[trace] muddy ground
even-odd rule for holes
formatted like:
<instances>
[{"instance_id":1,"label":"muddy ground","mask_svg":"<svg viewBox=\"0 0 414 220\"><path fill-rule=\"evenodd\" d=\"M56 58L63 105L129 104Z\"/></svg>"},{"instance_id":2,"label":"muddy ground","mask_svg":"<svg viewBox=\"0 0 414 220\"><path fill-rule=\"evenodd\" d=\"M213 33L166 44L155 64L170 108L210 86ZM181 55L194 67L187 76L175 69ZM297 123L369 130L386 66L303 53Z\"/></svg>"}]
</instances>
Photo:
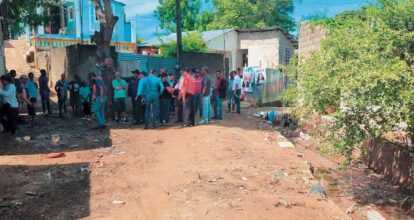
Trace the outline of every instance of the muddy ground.
<instances>
[{"instance_id":1,"label":"muddy ground","mask_svg":"<svg viewBox=\"0 0 414 220\"><path fill-rule=\"evenodd\" d=\"M282 148L289 145L288 140L269 127L261 120L250 116L261 109L243 109L244 113L241 117L227 113L224 121L217 121L207 126L184 128L174 125L156 130L144 130L142 126L110 123L107 131L92 131L93 121L75 117L62 120L53 116L48 117L40 116L35 130L22 126L22 132L18 138L0 137L0 219L313 219L364 219L368 210L376 210L388 218L409 219L409 213L401 212L396 204L388 204L394 200L387 200L381 205L375 205L372 200L364 201L357 195L363 196L362 191L356 195L351 193L362 187L345 181L331 171L327 174L320 172L313 175L311 166L323 171L323 165L335 169L336 163L331 164L298 142L298 148ZM398 189L388 188L387 181L382 181L378 188L373 188L372 195L388 193L397 196ZM327 199L319 195L311 195L309 190L320 181L328 194ZM64 152L64 157L49 159L43 156L52 152ZM378 181L359 174L362 179L358 184L368 184ZM355 203L357 207L352 212L346 213ZM332 180L339 180L335 185Z\"/></svg>"}]
</instances>

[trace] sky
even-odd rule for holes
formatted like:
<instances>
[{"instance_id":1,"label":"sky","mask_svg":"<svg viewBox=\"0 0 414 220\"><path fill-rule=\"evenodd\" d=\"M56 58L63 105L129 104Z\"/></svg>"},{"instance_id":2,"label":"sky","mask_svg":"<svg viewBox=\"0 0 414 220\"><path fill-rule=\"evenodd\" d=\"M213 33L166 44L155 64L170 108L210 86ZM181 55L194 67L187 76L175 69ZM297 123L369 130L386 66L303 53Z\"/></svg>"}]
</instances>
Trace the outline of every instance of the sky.
<instances>
[{"instance_id":1,"label":"sky","mask_svg":"<svg viewBox=\"0 0 414 220\"><path fill-rule=\"evenodd\" d=\"M154 15L154 11L158 4L158 0L118 0L126 4L125 10L127 19L136 21L137 25L137 37L145 39L149 39L155 37L156 33L161 34L163 31L158 27L159 23L157 19ZM328 16L333 16L344 11L358 9L372 1L373 0L295 0L295 10L292 16L294 17L296 21L300 21L303 17L320 12L324 13Z\"/></svg>"}]
</instances>

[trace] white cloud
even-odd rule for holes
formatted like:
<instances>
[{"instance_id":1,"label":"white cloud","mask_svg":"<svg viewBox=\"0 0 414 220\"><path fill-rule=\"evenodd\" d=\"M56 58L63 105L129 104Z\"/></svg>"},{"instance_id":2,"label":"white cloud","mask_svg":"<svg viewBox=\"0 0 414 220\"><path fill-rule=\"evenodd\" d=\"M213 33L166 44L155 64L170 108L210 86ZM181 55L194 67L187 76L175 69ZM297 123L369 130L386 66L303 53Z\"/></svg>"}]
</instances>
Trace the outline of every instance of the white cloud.
<instances>
[{"instance_id":1,"label":"white cloud","mask_svg":"<svg viewBox=\"0 0 414 220\"><path fill-rule=\"evenodd\" d=\"M155 12L154 11L159 4L158 5L158 0L118 0L126 4L125 8L125 12L127 16L128 17L132 17L138 14L138 15L142 16L141 15L153 14Z\"/></svg>"}]
</instances>

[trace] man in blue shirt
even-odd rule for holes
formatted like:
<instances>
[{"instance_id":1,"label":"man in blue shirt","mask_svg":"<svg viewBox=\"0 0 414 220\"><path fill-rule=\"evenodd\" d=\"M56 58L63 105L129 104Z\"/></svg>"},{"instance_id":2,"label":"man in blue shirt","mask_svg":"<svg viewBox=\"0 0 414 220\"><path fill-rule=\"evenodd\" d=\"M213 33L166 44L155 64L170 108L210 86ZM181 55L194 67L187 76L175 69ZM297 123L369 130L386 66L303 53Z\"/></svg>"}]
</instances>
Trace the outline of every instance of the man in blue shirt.
<instances>
[{"instance_id":1,"label":"man in blue shirt","mask_svg":"<svg viewBox=\"0 0 414 220\"><path fill-rule=\"evenodd\" d=\"M99 130L106 129L105 112L105 107L107 99L107 89L105 83L102 78L102 77L98 76L94 73L90 73L89 75L89 79L92 80L95 88L93 97L95 97L94 103L93 104L92 109L98 121L98 125L95 129L95 130Z\"/></svg>"},{"instance_id":2,"label":"man in blue shirt","mask_svg":"<svg viewBox=\"0 0 414 220\"><path fill-rule=\"evenodd\" d=\"M145 129L149 129L149 122L152 113L152 127L156 130L159 114L159 98L161 94L162 94L164 90L164 86L160 78L156 77L156 71L151 69L151 73L148 77L143 78L139 84L136 100L140 99L137 97L142 97L145 102L146 106L145 117Z\"/></svg>"},{"instance_id":3,"label":"man in blue shirt","mask_svg":"<svg viewBox=\"0 0 414 220\"><path fill-rule=\"evenodd\" d=\"M34 127L34 123L36 114L36 108L35 110L36 105L38 92L37 85L34 81L34 75L31 71L28 75L29 75L29 78L26 77L28 76L22 75L21 77L22 85L23 83L26 90L27 97L27 102L28 114L31 119L31 124L32 128Z\"/></svg>"}]
</instances>

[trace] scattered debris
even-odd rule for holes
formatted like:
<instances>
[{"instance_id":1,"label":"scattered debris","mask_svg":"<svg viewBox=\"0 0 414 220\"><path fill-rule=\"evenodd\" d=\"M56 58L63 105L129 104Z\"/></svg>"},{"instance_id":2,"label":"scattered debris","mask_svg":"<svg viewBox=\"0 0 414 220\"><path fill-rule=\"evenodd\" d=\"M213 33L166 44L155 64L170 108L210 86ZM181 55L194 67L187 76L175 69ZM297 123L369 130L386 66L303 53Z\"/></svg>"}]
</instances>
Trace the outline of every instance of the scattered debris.
<instances>
[{"instance_id":1,"label":"scattered debris","mask_svg":"<svg viewBox=\"0 0 414 220\"><path fill-rule=\"evenodd\" d=\"M30 191L26 191L25 194L31 196L36 196L39 195L35 192Z\"/></svg>"},{"instance_id":2,"label":"scattered debris","mask_svg":"<svg viewBox=\"0 0 414 220\"><path fill-rule=\"evenodd\" d=\"M292 202L289 201L285 199L281 199L275 203L276 208L277 207L281 207L290 208L297 206L302 206L306 205L304 203Z\"/></svg>"},{"instance_id":3,"label":"scattered debris","mask_svg":"<svg viewBox=\"0 0 414 220\"><path fill-rule=\"evenodd\" d=\"M386 220L380 213L376 211L371 209L372 210L368 210L366 216L367 216L367 220Z\"/></svg>"},{"instance_id":4,"label":"scattered debris","mask_svg":"<svg viewBox=\"0 0 414 220\"><path fill-rule=\"evenodd\" d=\"M59 158L67 156L62 152L58 152L60 153L55 153L43 154L42 157L48 159Z\"/></svg>"},{"instance_id":5,"label":"scattered debris","mask_svg":"<svg viewBox=\"0 0 414 220\"><path fill-rule=\"evenodd\" d=\"M114 201L113 200L112 204L115 204L122 205L127 203L124 201L116 201L118 200Z\"/></svg>"},{"instance_id":6,"label":"scattered debris","mask_svg":"<svg viewBox=\"0 0 414 220\"><path fill-rule=\"evenodd\" d=\"M283 178L289 175L288 174L288 173L283 172L279 172L274 175L279 178Z\"/></svg>"},{"instance_id":7,"label":"scattered debris","mask_svg":"<svg viewBox=\"0 0 414 220\"><path fill-rule=\"evenodd\" d=\"M284 148L293 148L296 147L292 144L294 143L288 142L278 142L279 147Z\"/></svg>"},{"instance_id":8,"label":"scattered debris","mask_svg":"<svg viewBox=\"0 0 414 220\"><path fill-rule=\"evenodd\" d=\"M165 141L161 139L158 139L152 143L157 144L161 144L165 142Z\"/></svg>"},{"instance_id":9,"label":"scattered debris","mask_svg":"<svg viewBox=\"0 0 414 220\"><path fill-rule=\"evenodd\" d=\"M352 206L346 209L346 213L348 214L352 214L356 211L358 207L354 204Z\"/></svg>"},{"instance_id":10,"label":"scattered debris","mask_svg":"<svg viewBox=\"0 0 414 220\"><path fill-rule=\"evenodd\" d=\"M301 138L306 141L309 141L311 139L309 135L302 132L300 132L300 138Z\"/></svg>"},{"instance_id":11,"label":"scattered debris","mask_svg":"<svg viewBox=\"0 0 414 220\"><path fill-rule=\"evenodd\" d=\"M52 134L51 137L51 141L53 145L58 145L61 140L61 136L58 134Z\"/></svg>"},{"instance_id":12,"label":"scattered debris","mask_svg":"<svg viewBox=\"0 0 414 220\"><path fill-rule=\"evenodd\" d=\"M77 144L72 144L74 145L72 145L68 147L74 149L72 148L77 148L81 147Z\"/></svg>"},{"instance_id":13,"label":"scattered debris","mask_svg":"<svg viewBox=\"0 0 414 220\"><path fill-rule=\"evenodd\" d=\"M249 180L245 177L242 177L240 178L244 181L245 181Z\"/></svg>"},{"instance_id":14,"label":"scattered debris","mask_svg":"<svg viewBox=\"0 0 414 220\"><path fill-rule=\"evenodd\" d=\"M311 188L309 193L312 195L317 196L321 198L327 198L327 193L324 187L319 183L318 183Z\"/></svg>"}]
</instances>

